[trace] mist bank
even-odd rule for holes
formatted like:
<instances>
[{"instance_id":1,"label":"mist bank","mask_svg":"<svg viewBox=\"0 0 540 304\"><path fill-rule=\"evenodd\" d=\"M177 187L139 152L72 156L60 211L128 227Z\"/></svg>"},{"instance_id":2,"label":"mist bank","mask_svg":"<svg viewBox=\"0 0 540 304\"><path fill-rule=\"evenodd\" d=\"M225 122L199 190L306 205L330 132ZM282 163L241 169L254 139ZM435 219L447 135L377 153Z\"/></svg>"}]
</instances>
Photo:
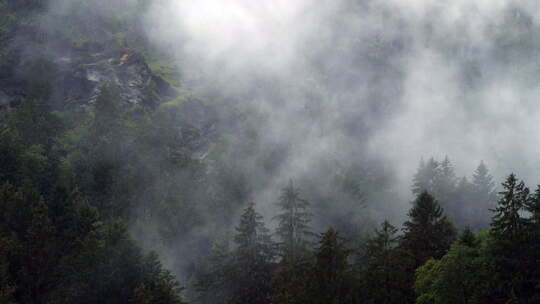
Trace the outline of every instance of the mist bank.
<instances>
[{"instance_id":1,"label":"mist bank","mask_svg":"<svg viewBox=\"0 0 540 304\"><path fill-rule=\"evenodd\" d=\"M293 4L285 1L252 4L247 1L207 1L193 2L161 1L153 6L146 19L149 39L178 59L180 72L194 76L198 94L227 99L231 106L258 113L266 118L255 126L261 140L270 146L277 142L289 144L286 166L289 170L271 177L267 185L281 184L292 176L304 176L323 159L349 160L357 164L363 159L373 159L389 164L399 182L398 191L403 198L408 197L411 178L420 158L452 156L461 175L472 171L482 159L489 164L498 180L512 170L534 182L538 181L538 128L531 123L539 118L539 107L535 101L538 65L536 61L539 5L532 1L486 1L441 3L437 1L297 1Z\"/></svg>"}]
</instances>

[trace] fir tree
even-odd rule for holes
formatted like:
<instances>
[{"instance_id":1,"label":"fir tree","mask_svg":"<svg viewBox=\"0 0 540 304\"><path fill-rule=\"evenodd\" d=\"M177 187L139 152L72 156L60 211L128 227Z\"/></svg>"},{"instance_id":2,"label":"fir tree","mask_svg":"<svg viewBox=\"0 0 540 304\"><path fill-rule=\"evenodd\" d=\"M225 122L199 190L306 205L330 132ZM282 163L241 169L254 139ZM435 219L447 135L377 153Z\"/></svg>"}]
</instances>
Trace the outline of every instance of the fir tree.
<instances>
[{"instance_id":1,"label":"fir tree","mask_svg":"<svg viewBox=\"0 0 540 304\"><path fill-rule=\"evenodd\" d=\"M466 227L461 233L458 238L457 243L464 246L475 247L476 245L476 238L474 234L469 227Z\"/></svg>"},{"instance_id":2,"label":"fir tree","mask_svg":"<svg viewBox=\"0 0 540 304\"><path fill-rule=\"evenodd\" d=\"M409 219L403 225L403 236L401 237L399 246L400 262L397 266L404 274L406 278L400 288L403 293L403 297L405 302L413 303L415 298L413 291L414 276L415 270L431 258L440 258L446 253L456 236L455 228L453 226L443 214L443 210L438 203L428 192L425 191L418 195L411 210L408 213Z\"/></svg>"},{"instance_id":3,"label":"fir tree","mask_svg":"<svg viewBox=\"0 0 540 304\"><path fill-rule=\"evenodd\" d=\"M523 181L519 182L514 174L511 174L502 185L503 191L499 192L500 198L495 209L493 209L495 215L493 216L491 226L493 235L499 240L504 241L515 241L522 240L526 223L521 216L521 214L529 200L529 190L525 185Z\"/></svg>"},{"instance_id":4,"label":"fir tree","mask_svg":"<svg viewBox=\"0 0 540 304\"><path fill-rule=\"evenodd\" d=\"M443 201L449 203L453 199L453 195L455 191L457 179L454 170L453 166L448 156L446 156L444 160L440 163L440 167L438 177L436 183L436 191L439 195L435 197L440 201Z\"/></svg>"},{"instance_id":5,"label":"fir tree","mask_svg":"<svg viewBox=\"0 0 540 304\"><path fill-rule=\"evenodd\" d=\"M276 274L273 281L273 303L303 303L309 300L308 289L309 282L305 278L310 272L312 263L310 253L307 251L308 239L313 235L308 227L311 220L311 215L309 212L309 202L300 197L299 191L290 180L290 185L281 190L281 195L277 204L283 211L274 218L278 220L278 227L276 233L280 240L278 246L281 257Z\"/></svg>"},{"instance_id":6,"label":"fir tree","mask_svg":"<svg viewBox=\"0 0 540 304\"><path fill-rule=\"evenodd\" d=\"M530 214L528 231L530 235L528 242L528 260L530 261L531 277L531 285L535 286L535 295L531 302L540 302L540 184L525 207Z\"/></svg>"},{"instance_id":7,"label":"fir tree","mask_svg":"<svg viewBox=\"0 0 540 304\"><path fill-rule=\"evenodd\" d=\"M316 261L312 280L314 285L312 287L311 298L314 303L319 303L323 304L332 303L339 304L346 303L350 303L352 298L351 285L352 272L348 263L348 258L350 251L345 247L345 242L333 228L329 228L326 232L322 233L320 237L319 246L315 252Z\"/></svg>"},{"instance_id":8,"label":"fir tree","mask_svg":"<svg viewBox=\"0 0 540 304\"><path fill-rule=\"evenodd\" d=\"M494 292L499 292L504 297L508 299L516 299L521 303L527 303L534 288L531 279L533 269L529 255L528 244L529 239L528 222L522 215L530 200L529 190L525 185L523 181L519 182L515 175L511 173L502 185L502 191L498 193L500 196L495 209L493 209L494 214L491 224L491 233L494 239L492 247L493 261L496 265L498 276L498 289Z\"/></svg>"},{"instance_id":9,"label":"fir tree","mask_svg":"<svg viewBox=\"0 0 540 304\"><path fill-rule=\"evenodd\" d=\"M490 174L488 169L484 162L482 161L473 173L471 198L470 207L467 208L472 219L474 219L474 224L471 219L469 222L473 229L477 230L484 229L489 227L489 210L495 207L497 197L493 178Z\"/></svg>"},{"instance_id":10,"label":"fir tree","mask_svg":"<svg viewBox=\"0 0 540 304\"><path fill-rule=\"evenodd\" d=\"M419 168L414 176L413 181L412 194L418 195L425 191L432 193L436 192L436 186L440 173L439 167L439 163L432 158L430 158L427 163L422 159L420 162Z\"/></svg>"},{"instance_id":11,"label":"fir tree","mask_svg":"<svg viewBox=\"0 0 540 304\"><path fill-rule=\"evenodd\" d=\"M290 180L290 185L281 190L281 195L277 204L281 208L282 212L275 217L278 221L278 227L276 233L280 240L279 246L281 251L282 256L286 257L291 261L295 259L301 252L307 248L309 238L313 235L309 226L311 219L311 215L309 211L309 202L302 198L298 189L294 187L293 182Z\"/></svg>"},{"instance_id":12,"label":"fir tree","mask_svg":"<svg viewBox=\"0 0 540 304\"><path fill-rule=\"evenodd\" d=\"M384 221L379 228L375 230L375 235L367 240L362 260L357 262L358 266L362 269L361 274L362 283L359 292L361 298L378 303L390 304L391 303L401 303L402 297L399 288L403 281L402 273L396 270L396 266L399 258L395 249L398 244L399 238L397 235L398 230L387 221Z\"/></svg>"},{"instance_id":13,"label":"fir tree","mask_svg":"<svg viewBox=\"0 0 540 304\"><path fill-rule=\"evenodd\" d=\"M273 264L275 256L274 253L274 247L267 229L266 229L262 220L262 216L255 211L253 203L250 203L241 216L240 222L236 229L237 233L234 239L237 247L234 253L233 269L230 275L229 280L231 288L231 303L240 304L261 304L270 303L271 299L271 285Z\"/></svg>"},{"instance_id":14,"label":"fir tree","mask_svg":"<svg viewBox=\"0 0 540 304\"><path fill-rule=\"evenodd\" d=\"M479 219L473 214L474 205L477 203L473 199L473 185L466 177L462 177L457 184L454 196L454 209L454 217L455 223L461 226L478 228L477 222L482 219Z\"/></svg>"},{"instance_id":15,"label":"fir tree","mask_svg":"<svg viewBox=\"0 0 540 304\"><path fill-rule=\"evenodd\" d=\"M444 255L454 240L456 234L455 229L443 214L443 210L438 203L429 193L424 191L417 198L414 202L413 208L408 212L409 220L404 223L403 236L400 243L400 247L408 253L414 260L415 268L421 265L431 257L439 258Z\"/></svg>"}]
</instances>

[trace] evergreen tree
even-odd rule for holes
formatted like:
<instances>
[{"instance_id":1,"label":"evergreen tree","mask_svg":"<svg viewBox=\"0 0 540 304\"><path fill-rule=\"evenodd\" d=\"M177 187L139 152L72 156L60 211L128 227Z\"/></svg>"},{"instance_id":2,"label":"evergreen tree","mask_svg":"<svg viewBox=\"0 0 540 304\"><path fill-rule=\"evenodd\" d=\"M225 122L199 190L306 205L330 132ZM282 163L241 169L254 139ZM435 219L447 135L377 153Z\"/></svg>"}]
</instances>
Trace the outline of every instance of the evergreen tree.
<instances>
[{"instance_id":1,"label":"evergreen tree","mask_svg":"<svg viewBox=\"0 0 540 304\"><path fill-rule=\"evenodd\" d=\"M240 222L236 229L237 233L234 238L237 247L234 252L234 268L229 279L231 286L231 303L240 304L259 304L270 303L271 299L271 284L273 264L275 257L273 244L267 229L262 220L262 216L255 211L253 203L250 203L241 216Z\"/></svg>"},{"instance_id":2,"label":"evergreen tree","mask_svg":"<svg viewBox=\"0 0 540 304\"><path fill-rule=\"evenodd\" d=\"M528 220L529 227L528 228L529 233L528 248L528 260L530 261L531 275L531 285L535 286L535 291L531 303L540 302L540 184L525 207L530 214L530 218Z\"/></svg>"},{"instance_id":3,"label":"evergreen tree","mask_svg":"<svg viewBox=\"0 0 540 304\"><path fill-rule=\"evenodd\" d=\"M462 177L457 184L456 189L454 196L454 218L455 223L461 226L468 227L474 227L478 227L478 221L482 221L482 219L477 218L474 212L474 206L476 202L473 199L473 185L466 177Z\"/></svg>"},{"instance_id":4,"label":"evergreen tree","mask_svg":"<svg viewBox=\"0 0 540 304\"><path fill-rule=\"evenodd\" d=\"M402 274L395 268L399 261L396 249L399 239L397 235L398 230L387 221L385 221L381 224L380 229L375 229L375 235L367 240L364 252L362 256L362 260L357 262L361 272L360 275L362 283L358 292L360 298L373 303L389 304L392 303L401 303L402 299L400 288L403 279Z\"/></svg>"},{"instance_id":5,"label":"evergreen tree","mask_svg":"<svg viewBox=\"0 0 540 304\"><path fill-rule=\"evenodd\" d=\"M312 298L310 293L311 283L310 277L312 273L314 261L311 253L304 252L302 256L296 257L294 261L289 261L287 257L283 257L278 266L272 282L272 303L277 304L301 304L310 302Z\"/></svg>"},{"instance_id":6,"label":"evergreen tree","mask_svg":"<svg viewBox=\"0 0 540 304\"><path fill-rule=\"evenodd\" d=\"M309 238L313 235L310 229L309 224L311 220L311 215L309 211L309 202L302 198L298 189L294 187L293 183L291 180L289 186L283 188L277 205L281 208L282 212L276 216L278 223L278 227L276 233L280 239L279 246L283 257L287 257L292 262L301 252L307 248Z\"/></svg>"},{"instance_id":7,"label":"evergreen tree","mask_svg":"<svg viewBox=\"0 0 540 304\"><path fill-rule=\"evenodd\" d=\"M310 231L309 224L311 220L311 215L309 211L309 202L301 198L299 191L290 180L290 185L281 190L281 195L277 204L283 211L274 218L278 220L278 227L276 233L280 240L278 246L281 257L276 274L273 281L273 301L276 303L303 303L310 298L307 293L309 288L306 279L306 275L310 274L312 262L310 253L307 251L308 239L314 234Z\"/></svg>"},{"instance_id":8,"label":"evergreen tree","mask_svg":"<svg viewBox=\"0 0 540 304\"><path fill-rule=\"evenodd\" d=\"M179 296L181 289L178 283L170 271L163 269L156 253L152 251L148 256L143 259L143 268L144 278L135 290L131 302L137 304L151 304L155 303L172 304L185 304Z\"/></svg>"},{"instance_id":9,"label":"evergreen tree","mask_svg":"<svg viewBox=\"0 0 540 304\"><path fill-rule=\"evenodd\" d=\"M404 292L404 299L410 303L414 302L413 286L415 270L431 258L440 258L446 253L456 236L455 228L453 226L443 214L443 210L438 203L428 192L425 191L418 195L411 210L408 213L409 219L403 225L403 235L400 240L399 249L401 260L400 267L407 277L400 289Z\"/></svg>"},{"instance_id":10,"label":"evergreen tree","mask_svg":"<svg viewBox=\"0 0 540 304\"><path fill-rule=\"evenodd\" d=\"M418 169L414 176L413 181L412 193L415 195L418 195L425 191L432 193L437 193L436 188L440 174L439 162L435 161L434 158L430 158L426 163L422 158Z\"/></svg>"},{"instance_id":11,"label":"evergreen tree","mask_svg":"<svg viewBox=\"0 0 540 304\"><path fill-rule=\"evenodd\" d=\"M530 201L529 189L525 185L523 181L519 182L514 174L510 174L502 185L503 191L499 192L500 198L495 209L493 209L494 214L491 224L491 231L494 241L492 245L493 260L497 269L498 277L498 288L495 292L509 300L513 298L517 299L521 303L528 303L534 288L531 278L533 269L528 254L528 243L529 239L528 222L522 215Z\"/></svg>"},{"instance_id":12,"label":"evergreen tree","mask_svg":"<svg viewBox=\"0 0 540 304\"><path fill-rule=\"evenodd\" d=\"M476 243L476 239L474 234L469 227L466 227L461 233L458 238L457 243L464 246L475 247Z\"/></svg>"},{"instance_id":13,"label":"evergreen tree","mask_svg":"<svg viewBox=\"0 0 540 304\"><path fill-rule=\"evenodd\" d=\"M440 164L439 174L436 183L437 194L436 198L440 201L445 201L443 202L451 203L452 198L455 191L457 179L454 170L453 165L447 155L444 160Z\"/></svg>"},{"instance_id":14,"label":"evergreen tree","mask_svg":"<svg viewBox=\"0 0 540 304\"><path fill-rule=\"evenodd\" d=\"M231 290L229 290L229 284L228 280L234 269L232 259L229 243L229 237L214 241L209 253L199 261L193 275L193 287L195 294L191 298L195 299L198 303L207 304L224 303L231 298Z\"/></svg>"},{"instance_id":15,"label":"evergreen tree","mask_svg":"<svg viewBox=\"0 0 540 304\"><path fill-rule=\"evenodd\" d=\"M495 207L497 197L496 196L495 185L493 178L484 162L482 161L473 173L472 185L471 206L467 208L473 220L470 220L469 223L473 229L477 230L484 229L489 227L489 210Z\"/></svg>"},{"instance_id":16,"label":"evergreen tree","mask_svg":"<svg viewBox=\"0 0 540 304\"><path fill-rule=\"evenodd\" d=\"M529 201L529 190L525 185L523 181L519 182L514 174L511 174L502 185L503 191L499 192L500 198L494 211L494 214L491 225L493 234L498 240L511 242L516 241L523 240L524 235L524 231L526 227L526 221L520 216Z\"/></svg>"},{"instance_id":17,"label":"evergreen tree","mask_svg":"<svg viewBox=\"0 0 540 304\"><path fill-rule=\"evenodd\" d=\"M538 185L530 200L526 203L525 208L530 214L530 219L529 221L532 228L534 232L540 232L540 185Z\"/></svg>"},{"instance_id":18,"label":"evergreen tree","mask_svg":"<svg viewBox=\"0 0 540 304\"><path fill-rule=\"evenodd\" d=\"M414 262L415 268L421 265L431 257L439 258L444 255L456 237L455 229L443 214L443 210L438 203L429 193L424 191L415 199L413 208L408 213L409 219L403 225L403 235L400 242L400 248L413 258Z\"/></svg>"},{"instance_id":19,"label":"evergreen tree","mask_svg":"<svg viewBox=\"0 0 540 304\"><path fill-rule=\"evenodd\" d=\"M352 274L348 260L350 252L345 246L345 242L333 228L329 228L326 232L322 233L320 237L319 246L315 252L315 256L316 260L312 279L311 299L313 303L319 303L324 304L331 303L340 304L352 302L352 290L351 286L352 278Z\"/></svg>"}]
</instances>

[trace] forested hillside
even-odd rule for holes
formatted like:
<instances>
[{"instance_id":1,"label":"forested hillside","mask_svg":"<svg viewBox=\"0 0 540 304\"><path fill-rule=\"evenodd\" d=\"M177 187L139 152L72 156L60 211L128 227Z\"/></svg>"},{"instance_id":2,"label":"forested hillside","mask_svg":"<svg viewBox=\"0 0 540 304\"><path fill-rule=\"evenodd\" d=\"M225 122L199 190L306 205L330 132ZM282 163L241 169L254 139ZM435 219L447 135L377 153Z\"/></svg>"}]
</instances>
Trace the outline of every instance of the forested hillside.
<instances>
[{"instance_id":1,"label":"forested hillside","mask_svg":"<svg viewBox=\"0 0 540 304\"><path fill-rule=\"evenodd\" d=\"M288 4L281 0L256 6L240 0L199 2L159 0L0 0L0 303L192 303L209 304L376 303L540 303L540 188L529 188L512 170L533 183L539 181L535 126L539 106L534 103L540 61L531 63L521 59L540 52L537 6L506 3L491 10L480 4L472 14L465 4L442 6L428 2L407 5L370 0Z\"/></svg>"}]
</instances>

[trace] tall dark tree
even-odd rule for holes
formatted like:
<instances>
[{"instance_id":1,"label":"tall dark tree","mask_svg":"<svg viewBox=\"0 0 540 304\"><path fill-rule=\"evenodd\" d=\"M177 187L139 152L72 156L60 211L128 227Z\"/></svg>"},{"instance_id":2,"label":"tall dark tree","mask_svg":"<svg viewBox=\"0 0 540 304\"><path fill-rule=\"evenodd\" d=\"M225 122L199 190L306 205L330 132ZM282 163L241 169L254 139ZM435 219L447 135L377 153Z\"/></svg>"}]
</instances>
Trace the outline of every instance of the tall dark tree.
<instances>
[{"instance_id":1,"label":"tall dark tree","mask_svg":"<svg viewBox=\"0 0 540 304\"><path fill-rule=\"evenodd\" d=\"M523 181L519 182L514 174L510 174L502 185L503 189L499 194L500 198L495 209L493 210L495 214L492 219L491 227L492 233L498 240L512 242L524 239L525 231L527 225L524 219L521 215L529 201L529 194L530 190L526 187Z\"/></svg>"},{"instance_id":2,"label":"tall dark tree","mask_svg":"<svg viewBox=\"0 0 540 304\"><path fill-rule=\"evenodd\" d=\"M403 225L403 234L400 240L399 249L401 260L400 267L407 277L400 289L405 293L404 296L408 302L413 303L414 299L413 287L415 270L431 258L440 258L445 254L456 237L456 230L443 213L442 209L437 202L428 192L424 191L418 195L411 208L408 213L409 219Z\"/></svg>"},{"instance_id":3,"label":"tall dark tree","mask_svg":"<svg viewBox=\"0 0 540 304\"><path fill-rule=\"evenodd\" d=\"M406 252L414 261L415 268L421 265L431 257L439 258L444 255L456 237L456 230L443 213L443 210L438 203L429 193L424 191L416 199L413 206L408 213L409 219L403 225L403 235L400 242L400 248Z\"/></svg>"},{"instance_id":4,"label":"tall dark tree","mask_svg":"<svg viewBox=\"0 0 540 304\"><path fill-rule=\"evenodd\" d=\"M402 292L399 290L402 285L403 275L396 267L399 263L399 257L396 250L398 244L399 238L397 234L398 230L392 225L388 221L384 221L379 228L375 230L375 234L366 242L364 252L357 264L357 268L360 268L361 283L357 292L357 296L365 301L371 301L374 303L388 304L393 303L401 303L402 299Z\"/></svg>"},{"instance_id":5,"label":"tall dark tree","mask_svg":"<svg viewBox=\"0 0 540 304\"><path fill-rule=\"evenodd\" d=\"M310 203L301 197L299 189L294 187L293 183L291 180L288 186L281 190L281 194L277 206L281 209L281 213L275 217L278 221L278 226L276 233L280 240L279 245L282 256L286 257L290 260L294 260L302 251L306 249L310 238L313 234L310 229L311 214L309 210Z\"/></svg>"},{"instance_id":6,"label":"tall dark tree","mask_svg":"<svg viewBox=\"0 0 540 304\"><path fill-rule=\"evenodd\" d=\"M315 263L312 280L311 299L313 303L325 304L330 303L340 304L352 302L352 290L351 286L352 272L348 260L350 250L346 247L345 242L333 228L329 228L326 232L322 233L320 237L319 246L315 252Z\"/></svg>"},{"instance_id":7,"label":"tall dark tree","mask_svg":"<svg viewBox=\"0 0 540 304\"><path fill-rule=\"evenodd\" d=\"M491 224L491 231L494 241L492 247L493 260L497 269L498 277L498 289L494 291L504 299L510 300L513 299L523 303L529 303L535 287L530 277L534 274L531 261L528 255L529 239L528 220L522 215L530 201L530 191L525 185L523 181L519 181L514 174L510 174L502 185L502 191L498 193L500 197L494 210L493 208L494 215Z\"/></svg>"},{"instance_id":8,"label":"tall dark tree","mask_svg":"<svg viewBox=\"0 0 540 304\"><path fill-rule=\"evenodd\" d=\"M271 302L271 285L273 265L275 257L274 245L267 230L262 220L262 216L255 211L254 204L250 203L241 216L240 222L236 229L237 233L234 238L237 247L233 253L234 257L234 268L229 279L231 290L231 299L230 303L241 304L262 304Z\"/></svg>"},{"instance_id":9,"label":"tall dark tree","mask_svg":"<svg viewBox=\"0 0 540 304\"><path fill-rule=\"evenodd\" d=\"M530 260L531 276L531 283L536 289L531 302L540 302L540 184L525 207L530 214L528 231L529 229L528 252L528 259Z\"/></svg>"},{"instance_id":10,"label":"tall dark tree","mask_svg":"<svg viewBox=\"0 0 540 304\"><path fill-rule=\"evenodd\" d=\"M283 257L277 266L277 268L273 278L272 287L272 303L279 304L302 304L311 301L312 297L310 291L312 287L310 278L313 270L314 258L310 252L304 252L301 256L297 256L293 262L287 257Z\"/></svg>"},{"instance_id":11,"label":"tall dark tree","mask_svg":"<svg viewBox=\"0 0 540 304\"><path fill-rule=\"evenodd\" d=\"M281 258L279 262L276 274L273 281L273 303L303 303L309 299L308 291L309 287L309 283L305 277L311 273L312 258L308 250L309 241L313 234L310 229L311 214L309 210L310 203L301 197L299 189L295 188L291 180L289 185L282 190L277 204L281 211L275 218L279 221L276 233L280 240L278 246Z\"/></svg>"},{"instance_id":12,"label":"tall dark tree","mask_svg":"<svg viewBox=\"0 0 540 304\"><path fill-rule=\"evenodd\" d=\"M224 303L231 298L230 282L228 280L230 275L234 270L233 258L230 247L230 242L228 236L214 241L208 254L199 260L194 271L192 286L193 294L190 298L194 299L198 303L205 304Z\"/></svg>"}]
</instances>

